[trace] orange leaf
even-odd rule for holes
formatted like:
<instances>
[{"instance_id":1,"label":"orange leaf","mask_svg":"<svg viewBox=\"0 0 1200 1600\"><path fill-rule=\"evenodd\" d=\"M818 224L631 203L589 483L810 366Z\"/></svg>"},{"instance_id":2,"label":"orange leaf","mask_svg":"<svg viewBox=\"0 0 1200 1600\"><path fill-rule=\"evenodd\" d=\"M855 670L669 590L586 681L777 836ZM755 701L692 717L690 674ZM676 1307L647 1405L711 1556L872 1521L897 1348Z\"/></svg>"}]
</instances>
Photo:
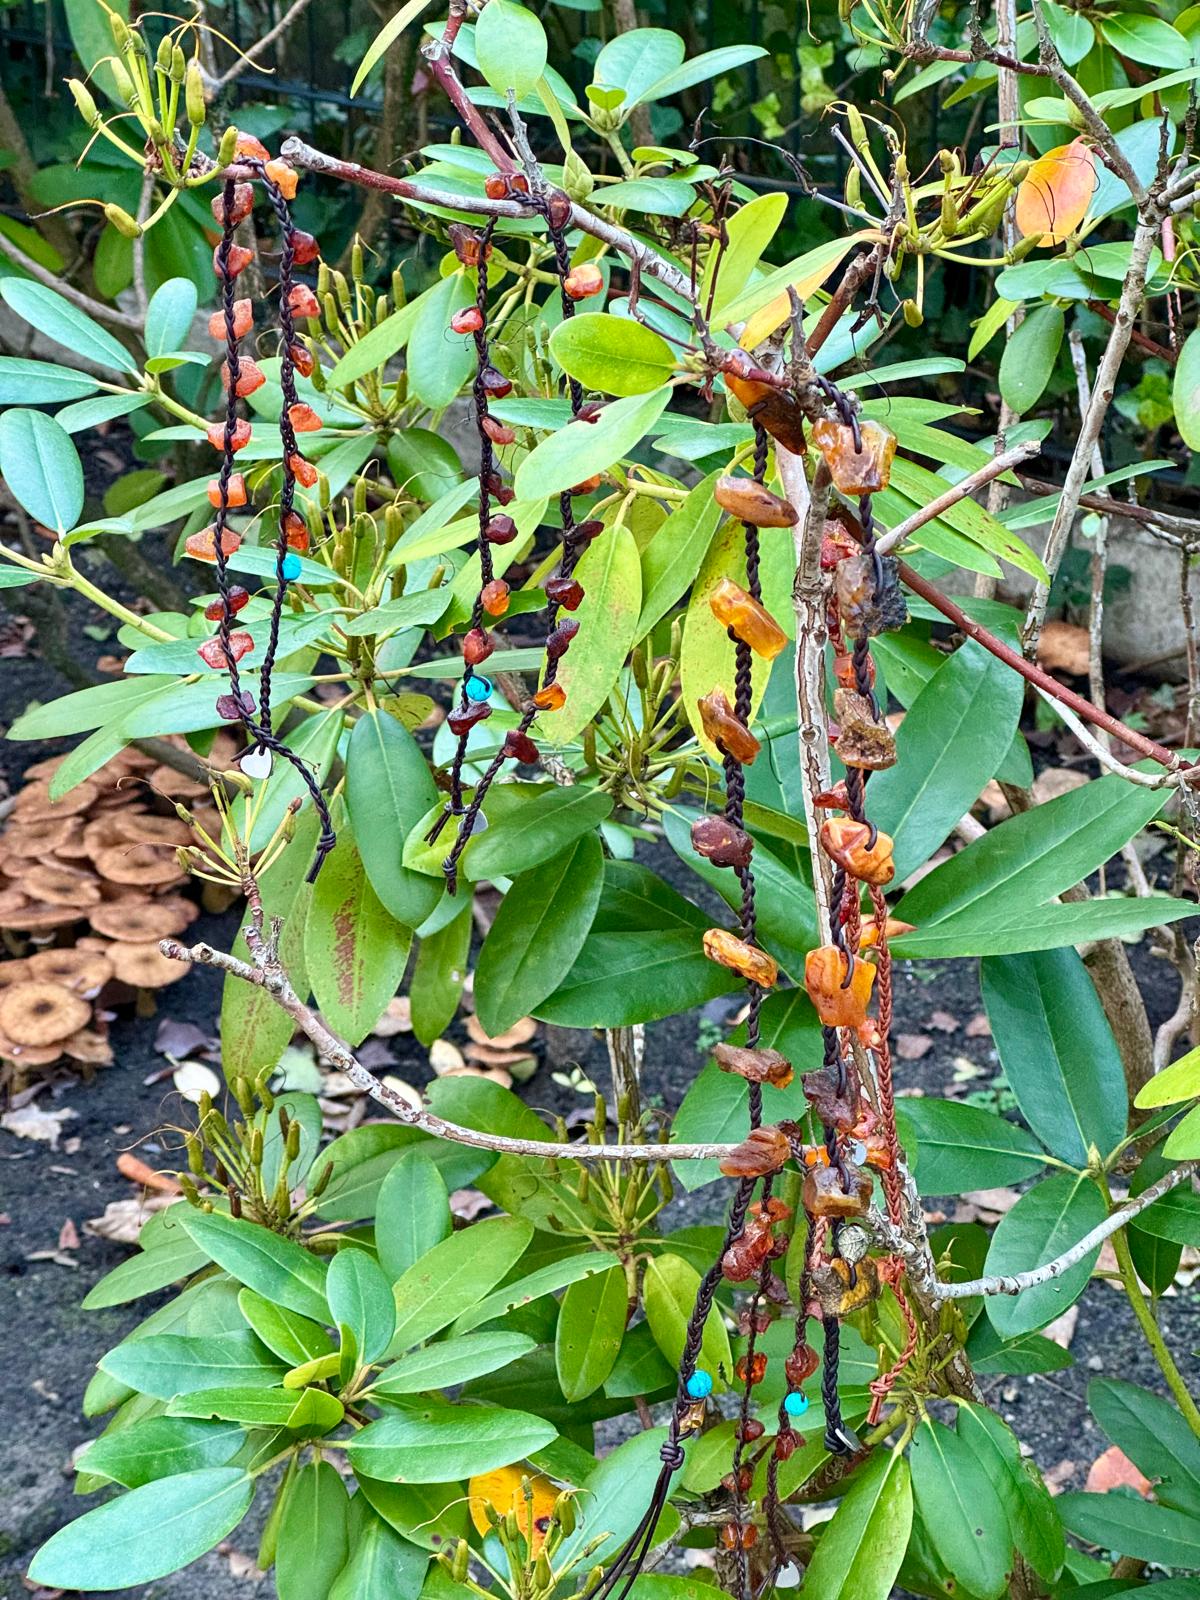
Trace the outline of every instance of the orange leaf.
<instances>
[{"instance_id":1,"label":"orange leaf","mask_svg":"<svg viewBox=\"0 0 1200 1600\"><path fill-rule=\"evenodd\" d=\"M1041 234L1041 246L1061 244L1079 225L1085 217L1097 184L1096 158L1081 138L1069 144L1055 148L1035 161L1017 191L1015 212L1017 226L1023 237Z\"/></svg>"},{"instance_id":2,"label":"orange leaf","mask_svg":"<svg viewBox=\"0 0 1200 1600\"><path fill-rule=\"evenodd\" d=\"M1134 1465L1117 1446L1110 1446L1090 1466L1085 1488L1091 1492L1106 1492L1117 1487L1130 1487L1145 1498L1150 1494L1151 1483Z\"/></svg>"},{"instance_id":3,"label":"orange leaf","mask_svg":"<svg viewBox=\"0 0 1200 1600\"><path fill-rule=\"evenodd\" d=\"M477 1532L485 1535L490 1526L486 1513L486 1506L502 1516L511 1511L517 1518L519 1528L529 1544L532 1557L539 1554L545 1539L549 1519L560 1491L549 1478L514 1465L500 1468L471 1478L468 1487L470 1515ZM528 1480L532 1498L527 1502L521 1485Z\"/></svg>"}]
</instances>

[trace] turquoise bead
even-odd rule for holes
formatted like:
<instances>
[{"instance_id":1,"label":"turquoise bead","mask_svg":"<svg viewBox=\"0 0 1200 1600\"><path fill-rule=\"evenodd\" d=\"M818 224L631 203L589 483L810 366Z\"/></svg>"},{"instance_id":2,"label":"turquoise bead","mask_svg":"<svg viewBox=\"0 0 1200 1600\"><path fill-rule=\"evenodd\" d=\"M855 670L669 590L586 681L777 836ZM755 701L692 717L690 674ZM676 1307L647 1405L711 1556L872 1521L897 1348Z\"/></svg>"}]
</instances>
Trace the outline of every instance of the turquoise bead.
<instances>
[{"instance_id":1,"label":"turquoise bead","mask_svg":"<svg viewBox=\"0 0 1200 1600\"><path fill-rule=\"evenodd\" d=\"M468 699L477 702L487 701L493 693L493 685L491 680L485 676L475 675L466 681L465 688L465 693Z\"/></svg>"},{"instance_id":2,"label":"turquoise bead","mask_svg":"<svg viewBox=\"0 0 1200 1600\"><path fill-rule=\"evenodd\" d=\"M790 1417L800 1417L808 1410L810 1402L806 1394L800 1391L791 1391L784 1396L783 1406L785 1413Z\"/></svg>"},{"instance_id":3,"label":"turquoise bead","mask_svg":"<svg viewBox=\"0 0 1200 1600\"><path fill-rule=\"evenodd\" d=\"M291 582L299 578L301 574L302 568L300 557L294 552L289 552L284 556L281 567L282 575L285 581Z\"/></svg>"},{"instance_id":4,"label":"turquoise bead","mask_svg":"<svg viewBox=\"0 0 1200 1600\"><path fill-rule=\"evenodd\" d=\"M688 1379L685 1387L689 1397L695 1400L700 1400L708 1397L713 1389L713 1378L708 1372L698 1368Z\"/></svg>"}]
</instances>

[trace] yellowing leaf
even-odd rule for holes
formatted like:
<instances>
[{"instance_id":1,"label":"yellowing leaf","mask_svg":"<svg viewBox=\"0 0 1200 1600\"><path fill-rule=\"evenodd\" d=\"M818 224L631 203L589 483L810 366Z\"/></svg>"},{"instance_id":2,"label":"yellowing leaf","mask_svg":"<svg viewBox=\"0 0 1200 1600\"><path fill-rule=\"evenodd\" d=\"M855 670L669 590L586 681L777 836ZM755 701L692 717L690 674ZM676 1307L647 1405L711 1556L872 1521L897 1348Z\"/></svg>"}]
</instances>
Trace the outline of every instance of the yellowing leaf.
<instances>
[{"instance_id":1,"label":"yellowing leaf","mask_svg":"<svg viewBox=\"0 0 1200 1600\"><path fill-rule=\"evenodd\" d=\"M519 1529L529 1544L531 1556L539 1555L545 1540L548 1521L560 1491L552 1481L543 1475L528 1472L515 1464L471 1477L468 1487L469 1506L472 1522L481 1535L486 1534L490 1526L487 1507L502 1516L511 1512L516 1516ZM522 1485L527 1481L530 1488L530 1499L526 1499Z\"/></svg>"},{"instance_id":2,"label":"yellowing leaf","mask_svg":"<svg viewBox=\"0 0 1200 1600\"><path fill-rule=\"evenodd\" d=\"M1017 191L1015 215L1018 228L1024 237L1040 234L1042 246L1058 245L1075 231L1086 215L1098 181L1094 155L1081 138L1070 144L1056 147L1035 161Z\"/></svg>"},{"instance_id":3,"label":"yellowing leaf","mask_svg":"<svg viewBox=\"0 0 1200 1600\"><path fill-rule=\"evenodd\" d=\"M802 301L811 297L829 274L859 241L878 239L876 230L866 229L844 238L827 241L773 271L749 286L734 301L723 306L720 318L727 324L745 321L739 343L748 349L761 342L777 329L790 315L789 287L794 288Z\"/></svg>"}]
</instances>

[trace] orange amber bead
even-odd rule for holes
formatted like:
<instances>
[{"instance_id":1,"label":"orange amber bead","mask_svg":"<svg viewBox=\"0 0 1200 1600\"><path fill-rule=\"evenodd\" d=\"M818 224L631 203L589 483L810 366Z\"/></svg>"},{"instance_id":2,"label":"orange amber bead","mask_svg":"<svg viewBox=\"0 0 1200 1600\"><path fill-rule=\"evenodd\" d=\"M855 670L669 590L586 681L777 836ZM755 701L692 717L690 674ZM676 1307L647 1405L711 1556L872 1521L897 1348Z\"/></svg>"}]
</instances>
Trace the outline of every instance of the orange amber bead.
<instances>
[{"instance_id":1,"label":"orange amber bead","mask_svg":"<svg viewBox=\"0 0 1200 1600\"><path fill-rule=\"evenodd\" d=\"M861 448L855 451L853 431L849 425L823 417L812 425L812 436L825 461L836 489L842 494L857 495L877 492L888 487L891 465L896 449L896 436L879 422L863 420L859 427Z\"/></svg>"},{"instance_id":2,"label":"orange amber bead","mask_svg":"<svg viewBox=\"0 0 1200 1600\"><path fill-rule=\"evenodd\" d=\"M573 269L563 280L562 288L570 299L578 301L603 293L604 284L602 274L598 266L593 263L585 263Z\"/></svg>"},{"instance_id":3,"label":"orange amber bead","mask_svg":"<svg viewBox=\"0 0 1200 1600\"><path fill-rule=\"evenodd\" d=\"M243 358L239 362L235 391L239 397L245 397L257 391L267 380L255 361ZM228 392L230 376L229 364L225 361L221 368L221 379L223 391Z\"/></svg>"},{"instance_id":4,"label":"orange amber bead","mask_svg":"<svg viewBox=\"0 0 1200 1600\"><path fill-rule=\"evenodd\" d=\"M319 469L300 454L292 454L288 459L288 465L296 481L306 488L313 487L317 482L320 476Z\"/></svg>"},{"instance_id":5,"label":"orange amber bead","mask_svg":"<svg viewBox=\"0 0 1200 1600\"><path fill-rule=\"evenodd\" d=\"M270 153L264 144L254 135L247 133L239 133L235 148L237 155L244 158L260 160L264 162L271 160Z\"/></svg>"},{"instance_id":6,"label":"orange amber bead","mask_svg":"<svg viewBox=\"0 0 1200 1600\"><path fill-rule=\"evenodd\" d=\"M802 1207L809 1215L845 1219L866 1216L873 1187L870 1179L853 1167L849 1168L851 1182L848 1191L842 1188L842 1177L836 1168L827 1165L811 1167L805 1174L802 1189Z\"/></svg>"},{"instance_id":7,"label":"orange amber bead","mask_svg":"<svg viewBox=\"0 0 1200 1600\"><path fill-rule=\"evenodd\" d=\"M767 1354L757 1350L752 1357L742 1356L736 1363L735 1372L739 1382L755 1384L760 1383L765 1376L768 1363Z\"/></svg>"},{"instance_id":8,"label":"orange amber bead","mask_svg":"<svg viewBox=\"0 0 1200 1600\"><path fill-rule=\"evenodd\" d=\"M239 472L231 474L226 491L226 504L228 508L236 508L245 506L247 502L247 493L244 475ZM221 504L220 479L214 479L209 482L206 493L209 503L215 508L219 508Z\"/></svg>"},{"instance_id":9,"label":"orange amber bead","mask_svg":"<svg viewBox=\"0 0 1200 1600\"><path fill-rule=\"evenodd\" d=\"M738 973L747 980L763 988L771 988L777 980L778 966L774 959L763 950L740 939L724 929L708 929L703 936L703 950L708 958Z\"/></svg>"},{"instance_id":10,"label":"orange amber bead","mask_svg":"<svg viewBox=\"0 0 1200 1600\"><path fill-rule=\"evenodd\" d=\"M320 430L323 425L322 420L310 406L302 401L289 406L288 417L294 432L298 433L313 432Z\"/></svg>"},{"instance_id":11,"label":"orange amber bead","mask_svg":"<svg viewBox=\"0 0 1200 1600\"><path fill-rule=\"evenodd\" d=\"M807 953L805 964L805 987L822 1023L827 1026L857 1027L865 1021L875 978L875 967L853 956L853 973L849 985L842 986L846 971L847 956L834 945L819 947Z\"/></svg>"},{"instance_id":12,"label":"orange amber bead","mask_svg":"<svg viewBox=\"0 0 1200 1600\"><path fill-rule=\"evenodd\" d=\"M768 1084L779 1089L788 1087L793 1079L793 1066L780 1052L769 1048L749 1048L721 1042L714 1048L714 1058L720 1070L740 1076L751 1082Z\"/></svg>"},{"instance_id":13,"label":"orange amber bead","mask_svg":"<svg viewBox=\"0 0 1200 1600\"><path fill-rule=\"evenodd\" d=\"M752 479L727 474L718 479L713 495L719 506L741 520L759 527L791 527L797 522L797 513L789 502L774 494Z\"/></svg>"},{"instance_id":14,"label":"orange amber bead","mask_svg":"<svg viewBox=\"0 0 1200 1600\"><path fill-rule=\"evenodd\" d=\"M730 1523L722 1527L720 1535L722 1544L727 1550L750 1549L758 1542L758 1528L753 1524Z\"/></svg>"},{"instance_id":15,"label":"orange amber bead","mask_svg":"<svg viewBox=\"0 0 1200 1600\"><path fill-rule=\"evenodd\" d=\"M533 695L533 704L541 710L554 710L559 709L566 703L566 692L561 685L556 682L551 682L546 684Z\"/></svg>"},{"instance_id":16,"label":"orange amber bead","mask_svg":"<svg viewBox=\"0 0 1200 1600\"><path fill-rule=\"evenodd\" d=\"M722 1175L735 1178L758 1177L780 1170L791 1156L790 1141L778 1126L766 1126L753 1130L745 1140L719 1162Z\"/></svg>"},{"instance_id":17,"label":"orange amber bead","mask_svg":"<svg viewBox=\"0 0 1200 1600\"><path fill-rule=\"evenodd\" d=\"M239 183L234 186L232 202L227 211L224 193L220 193L213 198L210 204L211 212L218 226L223 226L227 219L231 226L236 226L250 216L254 202L254 192L251 183Z\"/></svg>"},{"instance_id":18,"label":"orange amber bead","mask_svg":"<svg viewBox=\"0 0 1200 1600\"><path fill-rule=\"evenodd\" d=\"M871 828L866 824L844 817L828 819L820 826L820 840L825 852L853 878L878 887L886 886L894 878L893 843L891 836L878 831L874 845L869 847Z\"/></svg>"},{"instance_id":19,"label":"orange amber bead","mask_svg":"<svg viewBox=\"0 0 1200 1600\"><path fill-rule=\"evenodd\" d=\"M484 586L479 596L484 610L491 616L502 616L508 611L510 590L508 585L503 579L494 579Z\"/></svg>"},{"instance_id":20,"label":"orange amber bead","mask_svg":"<svg viewBox=\"0 0 1200 1600\"><path fill-rule=\"evenodd\" d=\"M787 642L787 635L762 604L739 585L727 578L721 578L709 595L709 606L716 620L761 657L771 661L782 652Z\"/></svg>"},{"instance_id":21,"label":"orange amber bead","mask_svg":"<svg viewBox=\"0 0 1200 1600\"><path fill-rule=\"evenodd\" d=\"M304 518L297 512L293 510L285 514L282 525L288 548L302 554L307 554L310 544L310 536L308 526Z\"/></svg>"},{"instance_id":22,"label":"orange amber bead","mask_svg":"<svg viewBox=\"0 0 1200 1600\"><path fill-rule=\"evenodd\" d=\"M272 181L287 200L293 200L297 192L299 173L287 163L278 159L267 161L265 168L265 176Z\"/></svg>"},{"instance_id":23,"label":"orange amber bead","mask_svg":"<svg viewBox=\"0 0 1200 1600\"><path fill-rule=\"evenodd\" d=\"M253 261L253 252L248 248L235 244L229 250L227 263L222 263L219 246L213 251L213 270L218 279L235 279Z\"/></svg>"},{"instance_id":24,"label":"orange amber bead","mask_svg":"<svg viewBox=\"0 0 1200 1600\"><path fill-rule=\"evenodd\" d=\"M216 562L215 527L210 526L186 538L185 553L192 558L208 562ZM221 541L221 549L226 556L232 555L240 548L241 536L228 527L223 530Z\"/></svg>"},{"instance_id":25,"label":"orange amber bead","mask_svg":"<svg viewBox=\"0 0 1200 1600\"><path fill-rule=\"evenodd\" d=\"M235 300L233 310L233 330L235 338L243 338L251 329L253 325L252 303L249 298ZM223 341L227 338L224 310L219 310L210 316L208 326L210 336L216 340Z\"/></svg>"},{"instance_id":26,"label":"orange amber bead","mask_svg":"<svg viewBox=\"0 0 1200 1600\"><path fill-rule=\"evenodd\" d=\"M211 668L225 668L228 662L224 645L219 635L205 641L198 648L197 653ZM237 631L230 634L228 639L229 653L235 663L239 661L253 649L254 643L251 635L247 632Z\"/></svg>"},{"instance_id":27,"label":"orange amber bead","mask_svg":"<svg viewBox=\"0 0 1200 1600\"><path fill-rule=\"evenodd\" d=\"M314 293L307 285L295 284L289 292L287 304L294 318L318 318L320 314L320 306Z\"/></svg>"},{"instance_id":28,"label":"orange amber bead","mask_svg":"<svg viewBox=\"0 0 1200 1600\"><path fill-rule=\"evenodd\" d=\"M915 926L899 919L888 917L885 923L885 934L888 941L901 937L908 932L915 931ZM860 948L865 949L875 946L878 941L878 928L873 920L863 927L860 939Z\"/></svg>"},{"instance_id":29,"label":"orange amber bead","mask_svg":"<svg viewBox=\"0 0 1200 1600\"><path fill-rule=\"evenodd\" d=\"M799 1389L817 1370L820 1364L820 1358L816 1350L805 1342L793 1350L785 1360L785 1375L792 1388Z\"/></svg>"},{"instance_id":30,"label":"orange amber bead","mask_svg":"<svg viewBox=\"0 0 1200 1600\"><path fill-rule=\"evenodd\" d=\"M246 446L251 440L251 424L244 418L240 418L236 421L231 438L231 450L236 453ZM218 450L223 452L225 447L225 422L221 421L210 424L205 431L211 445Z\"/></svg>"},{"instance_id":31,"label":"orange amber bead","mask_svg":"<svg viewBox=\"0 0 1200 1600\"><path fill-rule=\"evenodd\" d=\"M754 761L760 750L759 742L736 716L723 691L718 688L697 701L703 730L707 738L725 753L745 766Z\"/></svg>"}]
</instances>

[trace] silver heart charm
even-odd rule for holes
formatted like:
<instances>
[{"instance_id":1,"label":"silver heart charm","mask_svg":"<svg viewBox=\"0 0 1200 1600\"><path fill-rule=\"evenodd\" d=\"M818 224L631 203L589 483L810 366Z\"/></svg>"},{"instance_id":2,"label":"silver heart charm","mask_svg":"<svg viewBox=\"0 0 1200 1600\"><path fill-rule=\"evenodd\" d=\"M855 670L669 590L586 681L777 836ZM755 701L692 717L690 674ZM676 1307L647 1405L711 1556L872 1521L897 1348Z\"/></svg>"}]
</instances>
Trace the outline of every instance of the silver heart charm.
<instances>
[{"instance_id":1,"label":"silver heart charm","mask_svg":"<svg viewBox=\"0 0 1200 1600\"><path fill-rule=\"evenodd\" d=\"M273 761L271 751L263 747L258 747L243 755L239 764L241 772L252 779L266 779L272 771Z\"/></svg>"}]
</instances>

